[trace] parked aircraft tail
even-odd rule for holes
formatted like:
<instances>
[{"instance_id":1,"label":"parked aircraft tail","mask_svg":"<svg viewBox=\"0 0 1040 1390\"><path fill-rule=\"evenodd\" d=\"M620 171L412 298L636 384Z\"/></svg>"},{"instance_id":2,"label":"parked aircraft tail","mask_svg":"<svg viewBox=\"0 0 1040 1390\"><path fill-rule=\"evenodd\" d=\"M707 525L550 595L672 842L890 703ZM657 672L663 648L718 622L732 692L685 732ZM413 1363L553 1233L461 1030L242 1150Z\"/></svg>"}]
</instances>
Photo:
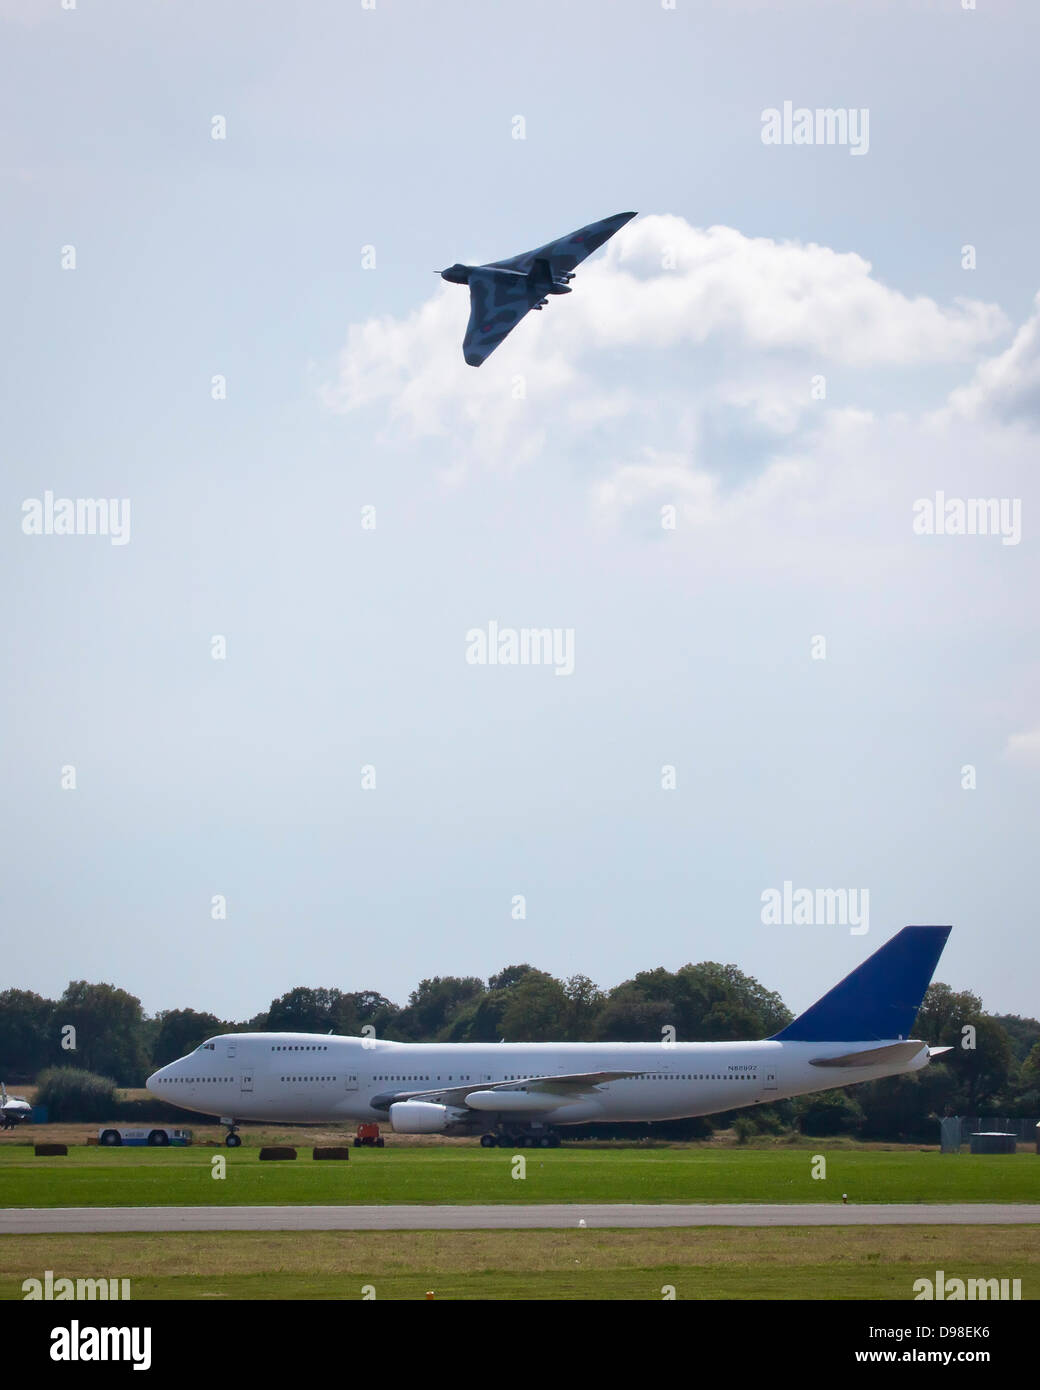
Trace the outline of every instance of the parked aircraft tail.
<instances>
[{"instance_id":1,"label":"parked aircraft tail","mask_svg":"<svg viewBox=\"0 0 1040 1390\"><path fill-rule=\"evenodd\" d=\"M778 1041L832 1042L856 1042L909 1038L918 1011L952 927L948 926L906 926L801 1015L772 1037Z\"/></svg>"}]
</instances>

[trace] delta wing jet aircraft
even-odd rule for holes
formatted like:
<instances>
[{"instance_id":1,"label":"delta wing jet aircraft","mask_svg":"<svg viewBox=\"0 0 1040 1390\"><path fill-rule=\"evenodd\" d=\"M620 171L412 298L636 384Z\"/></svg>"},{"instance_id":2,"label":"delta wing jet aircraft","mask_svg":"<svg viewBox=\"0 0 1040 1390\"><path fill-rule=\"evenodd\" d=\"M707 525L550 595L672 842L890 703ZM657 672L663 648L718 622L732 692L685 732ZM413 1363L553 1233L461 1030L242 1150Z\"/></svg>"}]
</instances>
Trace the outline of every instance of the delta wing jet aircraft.
<instances>
[{"instance_id":1,"label":"delta wing jet aircraft","mask_svg":"<svg viewBox=\"0 0 1040 1390\"><path fill-rule=\"evenodd\" d=\"M548 304L547 296L571 293L570 283L575 277L573 269L602 245L634 216L636 212L623 212L584 227L535 250L504 260L477 266L456 264L438 273L449 282L470 285L471 313L463 345L464 359L470 366L479 366L531 309L541 310Z\"/></svg>"},{"instance_id":2,"label":"delta wing jet aircraft","mask_svg":"<svg viewBox=\"0 0 1040 1390\"><path fill-rule=\"evenodd\" d=\"M32 1110L30 1103L23 1098L15 1096L9 1097L4 1083L0 1082L0 1128L8 1129L31 1118Z\"/></svg>"},{"instance_id":3,"label":"delta wing jet aircraft","mask_svg":"<svg viewBox=\"0 0 1040 1390\"><path fill-rule=\"evenodd\" d=\"M304 1123L388 1120L396 1133L480 1136L481 1145L558 1147L561 1127L591 1122L654 1121L712 1114L918 1070L949 1048L932 1048L909 1034L951 928L947 926L907 926L800 1016L771 1038L750 1042L417 1044L313 1034L247 1033L219 1035L147 1078L150 1093L182 1107L216 1116L228 1127L227 1146L239 1145L238 1122Z\"/></svg>"}]
</instances>

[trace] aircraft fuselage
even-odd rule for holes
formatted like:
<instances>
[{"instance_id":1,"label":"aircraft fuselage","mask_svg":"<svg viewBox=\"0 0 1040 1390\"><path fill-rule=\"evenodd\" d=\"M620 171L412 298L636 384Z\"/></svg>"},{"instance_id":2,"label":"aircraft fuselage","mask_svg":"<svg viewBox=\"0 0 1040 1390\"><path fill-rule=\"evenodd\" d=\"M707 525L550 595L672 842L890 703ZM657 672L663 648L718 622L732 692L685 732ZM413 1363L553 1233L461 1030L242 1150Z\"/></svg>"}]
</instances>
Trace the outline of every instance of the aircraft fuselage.
<instances>
[{"instance_id":1,"label":"aircraft fuselage","mask_svg":"<svg viewBox=\"0 0 1040 1390\"><path fill-rule=\"evenodd\" d=\"M146 1082L153 1095L185 1108L243 1121L314 1122L385 1120L396 1100L463 1088L504 1086L501 1110L468 1111L457 1132L478 1133L508 1119L555 1126L600 1121L652 1121L707 1115L919 1069L928 1063L928 1046L889 1040L904 1055L872 1065L820 1066L819 1062L884 1045L873 1039L860 1044L763 1041L699 1043L582 1043L420 1044L308 1034L253 1033L224 1035L154 1073ZM581 1093L524 1086L537 1078L623 1070L635 1074L589 1086Z\"/></svg>"}]
</instances>

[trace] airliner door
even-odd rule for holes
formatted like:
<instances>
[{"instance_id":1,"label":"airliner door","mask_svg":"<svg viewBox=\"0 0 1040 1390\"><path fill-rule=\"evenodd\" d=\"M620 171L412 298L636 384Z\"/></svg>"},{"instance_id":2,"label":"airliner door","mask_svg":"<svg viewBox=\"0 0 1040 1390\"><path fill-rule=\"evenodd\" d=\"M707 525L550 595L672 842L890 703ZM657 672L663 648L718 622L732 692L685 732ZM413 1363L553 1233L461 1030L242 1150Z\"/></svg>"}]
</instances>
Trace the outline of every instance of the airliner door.
<instances>
[{"instance_id":1,"label":"airliner door","mask_svg":"<svg viewBox=\"0 0 1040 1390\"><path fill-rule=\"evenodd\" d=\"M241 1091L244 1093L253 1091L253 1069L247 1069L242 1072L241 1081Z\"/></svg>"},{"instance_id":2,"label":"airliner door","mask_svg":"<svg viewBox=\"0 0 1040 1390\"><path fill-rule=\"evenodd\" d=\"M347 1074L345 1078L345 1089L348 1091L356 1091L359 1087L358 1078L357 1074Z\"/></svg>"},{"instance_id":3,"label":"airliner door","mask_svg":"<svg viewBox=\"0 0 1040 1390\"><path fill-rule=\"evenodd\" d=\"M763 1086L763 1091L777 1091L777 1075L775 1069L766 1069L764 1073Z\"/></svg>"}]
</instances>

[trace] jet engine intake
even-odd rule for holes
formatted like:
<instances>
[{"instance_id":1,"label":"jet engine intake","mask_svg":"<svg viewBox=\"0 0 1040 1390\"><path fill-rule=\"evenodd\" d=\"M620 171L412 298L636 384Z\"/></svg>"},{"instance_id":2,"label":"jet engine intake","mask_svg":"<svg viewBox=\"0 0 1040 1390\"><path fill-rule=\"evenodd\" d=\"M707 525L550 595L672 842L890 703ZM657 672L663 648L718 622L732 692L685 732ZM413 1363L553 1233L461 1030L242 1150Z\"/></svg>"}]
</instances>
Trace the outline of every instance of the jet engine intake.
<instances>
[{"instance_id":1,"label":"jet engine intake","mask_svg":"<svg viewBox=\"0 0 1040 1390\"><path fill-rule=\"evenodd\" d=\"M458 1108L427 1101L411 1100L390 1104L389 1115L394 1133L415 1134L443 1133L456 1124L467 1119L467 1112Z\"/></svg>"}]
</instances>

